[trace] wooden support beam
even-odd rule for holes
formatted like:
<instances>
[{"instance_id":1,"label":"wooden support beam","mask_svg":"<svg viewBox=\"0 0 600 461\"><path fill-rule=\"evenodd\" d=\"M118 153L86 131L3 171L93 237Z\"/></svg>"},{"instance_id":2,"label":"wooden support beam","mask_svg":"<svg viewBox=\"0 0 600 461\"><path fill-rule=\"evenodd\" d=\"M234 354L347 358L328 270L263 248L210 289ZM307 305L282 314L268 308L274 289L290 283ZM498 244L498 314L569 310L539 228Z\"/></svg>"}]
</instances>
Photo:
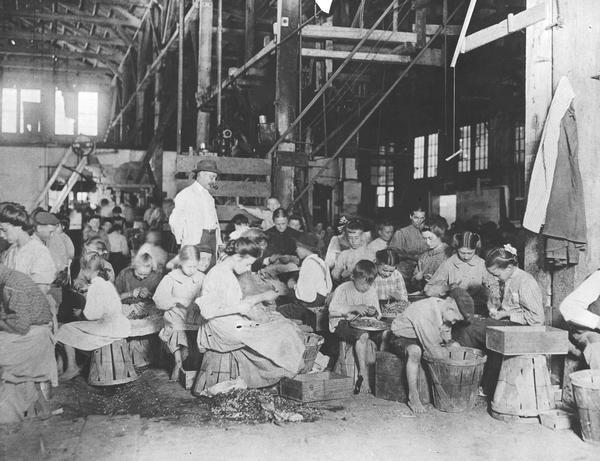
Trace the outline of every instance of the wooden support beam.
<instances>
[{"instance_id":1,"label":"wooden support beam","mask_svg":"<svg viewBox=\"0 0 600 461\"><path fill-rule=\"evenodd\" d=\"M37 59L32 61L25 62L19 61L20 62L3 61L0 65L0 69L5 70L12 69L26 71L45 72L54 73L58 72L63 73L71 73L79 75L93 75L97 76L102 75L113 75L109 68L97 68L73 66L73 64L65 65L62 61L48 66L41 65Z\"/></svg>"},{"instance_id":2,"label":"wooden support beam","mask_svg":"<svg viewBox=\"0 0 600 461\"><path fill-rule=\"evenodd\" d=\"M360 61L373 62L385 64L410 64L414 59L410 56L402 55L364 52L356 52L352 58L355 61ZM345 59L350 55L350 51L330 50L302 48L302 56L318 59L329 59L340 60ZM443 65L441 51L437 49L427 49L416 64L428 66L436 66L440 67Z\"/></svg>"},{"instance_id":3,"label":"wooden support beam","mask_svg":"<svg viewBox=\"0 0 600 461\"><path fill-rule=\"evenodd\" d=\"M307 25L302 29L302 39L308 39L331 40L350 41L358 41L365 37L369 29L345 27L333 26ZM398 32L382 30L374 30L367 38L367 42L382 42L391 44L416 43L417 39L417 34L412 32Z\"/></svg>"},{"instance_id":4,"label":"wooden support beam","mask_svg":"<svg viewBox=\"0 0 600 461\"><path fill-rule=\"evenodd\" d=\"M0 48L0 54L7 55L28 56L53 57L69 59L97 59L103 62L118 62L119 58L117 55L113 54L98 53L90 51L70 51L55 47L49 48L37 48L18 46L6 46L2 45Z\"/></svg>"},{"instance_id":5,"label":"wooden support beam","mask_svg":"<svg viewBox=\"0 0 600 461\"><path fill-rule=\"evenodd\" d=\"M144 90L150 81L150 79L159 68L165 56L174 45L179 35L179 29L176 29L169 39L165 46L161 49L159 53L147 70L144 76L139 82L134 92L125 103L118 114L116 114L108 125L104 140L106 141L111 130L121 119L124 114L135 100L137 93ZM195 0L185 16L183 33L185 34L189 33L191 21L195 18L200 0Z\"/></svg>"},{"instance_id":6,"label":"wooden support beam","mask_svg":"<svg viewBox=\"0 0 600 461\"><path fill-rule=\"evenodd\" d=\"M510 34L528 27L539 22L544 21L547 17L547 4L539 4L535 6L515 15L510 14L506 19L494 25L481 30L465 37L464 46L462 52L464 53L480 47L493 41L497 40Z\"/></svg>"},{"instance_id":7,"label":"wooden support beam","mask_svg":"<svg viewBox=\"0 0 600 461\"><path fill-rule=\"evenodd\" d=\"M211 88L212 64L211 54L212 52L212 30L214 11L214 6L212 0L203 2L200 7L198 17L199 22L198 39L199 46L198 51L197 85L196 96L197 100L206 96ZM203 108L198 106L196 125L196 148L199 150L202 143L208 145L210 138L211 114Z\"/></svg>"},{"instance_id":8,"label":"wooden support beam","mask_svg":"<svg viewBox=\"0 0 600 461\"><path fill-rule=\"evenodd\" d=\"M3 11L2 14L3 18L9 18L30 19L42 21L66 21L64 22L75 24L79 22L93 24L102 25L110 27L120 26L123 27L138 27L140 22L141 21L133 21L129 19L124 19L110 18L99 16L92 16L85 14L70 14L35 11L21 9L17 11Z\"/></svg>"},{"instance_id":9,"label":"wooden support beam","mask_svg":"<svg viewBox=\"0 0 600 461\"><path fill-rule=\"evenodd\" d=\"M244 60L247 61L253 56L255 47L256 31L256 23L255 0L245 0L245 17L244 40ZM225 34L225 28L221 31Z\"/></svg>"},{"instance_id":10,"label":"wooden support beam","mask_svg":"<svg viewBox=\"0 0 600 461\"><path fill-rule=\"evenodd\" d=\"M7 30L0 32L0 40L25 40L29 42L42 41L49 41L60 40L66 42L83 43L89 43L95 45L116 47L125 45L121 39L107 37L106 38L95 36L87 36L59 33L47 31L38 31L34 30L30 32L20 31L10 31Z\"/></svg>"}]
</instances>

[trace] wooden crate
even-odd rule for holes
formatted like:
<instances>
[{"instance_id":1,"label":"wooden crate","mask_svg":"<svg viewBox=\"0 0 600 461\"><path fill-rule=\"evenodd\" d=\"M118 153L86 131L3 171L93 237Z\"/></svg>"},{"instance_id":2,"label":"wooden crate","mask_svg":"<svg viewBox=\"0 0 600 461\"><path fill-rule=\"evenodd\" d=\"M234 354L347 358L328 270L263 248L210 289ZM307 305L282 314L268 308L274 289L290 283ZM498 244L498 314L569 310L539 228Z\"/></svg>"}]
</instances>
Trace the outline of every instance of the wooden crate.
<instances>
[{"instance_id":1,"label":"wooden crate","mask_svg":"<svg viewBox=\"0 0 600 461\"><path fill-rule=\"evenodd\" d=\"M302 402L312 402L339 399L347 398L353 395L353 379L331 372L327 371L323 372L298 375L293 378L286 378L281 381L280 386L280 395L286 398Z\"/></svg>"},{"instance_id":2,"label":"wooden crate","mask_svg":"<svg viewBox=\"0 0 600 461\"><path fill-rule=\"evenodd\" d=\"M187 390L191 389L198 372L198 370L185 370L180 367L178 380L182 387Z\"/></svg>"},{"instance_id":3,"label":"wooden crate","mask_svg":"<svg viewBox=\"0 0 600 461\"><path fill-rule=\"evenodd\" d=\"M549 354L567 354L569 346L568 331L546 326L494 326L486 328L486 345L487 349L506 355Z\"/></svg>"}]
</instances>

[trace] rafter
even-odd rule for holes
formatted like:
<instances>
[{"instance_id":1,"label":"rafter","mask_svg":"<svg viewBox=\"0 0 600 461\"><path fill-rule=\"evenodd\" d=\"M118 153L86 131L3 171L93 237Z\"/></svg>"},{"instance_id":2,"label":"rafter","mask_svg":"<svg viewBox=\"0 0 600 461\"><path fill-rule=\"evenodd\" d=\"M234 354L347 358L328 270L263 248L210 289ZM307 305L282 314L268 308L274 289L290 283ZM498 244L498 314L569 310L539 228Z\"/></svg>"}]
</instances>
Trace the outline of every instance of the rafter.
<instances>
[{"instance_id":1,"label":"rafter","mask_svg":"<svg viewBox=\"0 0 600 461\"><path fill-rule=\"evenodd\" d=\"M118 46L126 46L121 39L113 38L105 38L94 36L86 36L45 31L37 31L33 30L29 32L21 31L8 31L0 32L0 39L10 40L47 41L61 40L61 41L78 43L85 42L92 44L104 46L109 46L113 47ZM110 50L114 51L114 47Z\"/></svg>"},{"instance_id":2,"label":"rafter","mask_svg":"<svg viewBox=\"0 0 600 461\"><path fill-rule=\"evenodd\" d=\"M55 47L47 48L20 46L0 46L0 54L7 55L36 56L46 56L70 59L98 59L104 62L112 62L114 63L118 61L118 57L114 55L109 55L101 54L89 51L70 51Z\"/></svg>"},{"instance_id":3,"label":"rafter","mask_svg":"<svg viewBox=\"0 0 600 461\"><path fill-rule=\"evenodd\" d=\"M101 25L112 27L118 26L123 27L138 27L140 22L138 18L137 22L130 19L120 19L97 16L93 16L86 14L72 14L45 12L37 10L20 10L16 11L3 11L2 14L4 18L25 18L43 21L65 21L70 23L85 22L85 23Z\"/></svg>"}]
</instances>

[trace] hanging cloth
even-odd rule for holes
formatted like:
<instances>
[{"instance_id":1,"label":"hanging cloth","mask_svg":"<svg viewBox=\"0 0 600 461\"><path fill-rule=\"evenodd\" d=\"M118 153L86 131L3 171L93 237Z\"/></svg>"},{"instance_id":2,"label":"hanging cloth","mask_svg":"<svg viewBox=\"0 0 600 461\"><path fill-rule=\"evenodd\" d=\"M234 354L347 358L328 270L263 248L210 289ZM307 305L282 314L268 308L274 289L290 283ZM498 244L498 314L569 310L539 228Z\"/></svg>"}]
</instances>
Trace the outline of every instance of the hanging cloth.
<instances>
[{"instance_id":1,"label":"hanging cloth","mask_svg":"<svg viewBox=\"0 0 600 461\"><path fill-rule=\"evenodd\" d=\"M572 103L561 121L554 178L546 214L546 220L541 233L547 237L545 253L546 259L549 264L560 267L579 263L579 253L585 249L586 237L586 222L582 180L578 160L578 135L574 108Z\"/></svg>"}]
</instances>

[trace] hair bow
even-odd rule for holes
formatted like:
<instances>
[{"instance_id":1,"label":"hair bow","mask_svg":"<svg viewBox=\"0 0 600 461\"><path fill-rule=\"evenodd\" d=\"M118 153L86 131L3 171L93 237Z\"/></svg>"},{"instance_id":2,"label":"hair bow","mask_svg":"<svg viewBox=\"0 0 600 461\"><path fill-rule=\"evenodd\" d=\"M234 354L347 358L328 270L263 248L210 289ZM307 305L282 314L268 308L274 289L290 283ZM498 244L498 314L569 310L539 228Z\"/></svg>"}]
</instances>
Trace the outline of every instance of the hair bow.
<instances>
[{"instance_id":1,"label":"hair bow","mask_svg":"<svg viewBox=\"0 0 600 461\"><path fill-rule=\"evenodd\" d=\"M503 247L505 251L515 256L517 256L517 250L510 244L505 244Z\"/></svg>"}]
</instances>

